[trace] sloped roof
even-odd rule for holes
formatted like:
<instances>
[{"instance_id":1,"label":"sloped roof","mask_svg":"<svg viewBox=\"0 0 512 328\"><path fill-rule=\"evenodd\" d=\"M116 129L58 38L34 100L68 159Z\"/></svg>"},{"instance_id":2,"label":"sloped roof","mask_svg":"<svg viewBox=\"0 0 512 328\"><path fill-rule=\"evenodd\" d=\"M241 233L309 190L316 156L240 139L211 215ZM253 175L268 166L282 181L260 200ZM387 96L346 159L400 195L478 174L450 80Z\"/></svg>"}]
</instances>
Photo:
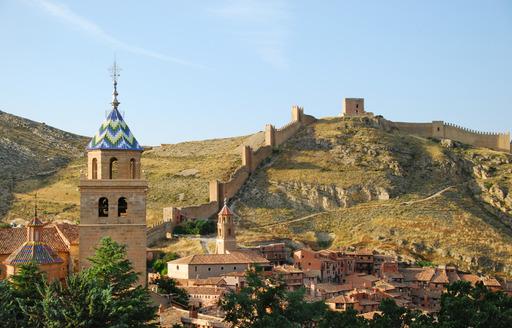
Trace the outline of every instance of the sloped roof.
<instances>
[{"instance_id":1,"label":"sloped roof","mask_svg":"<svg viewBox=\"0 0 512 328\"><path fill-rule=\"evenodd\" d=\"M79 237L78 226L74 224L64 223L59 223L55 224L55 226L58 230L63 238L67 240L68 243L73 244L78 244L79 242Z\"/></svg>"},{"instance_id":2,"label":"sloped roof","mask_svg":"<svg viewBox=\"0 0 512 328\"><path fill-rule=\"evenodd\" d=\"M251 252L232 252L229 254L203 254L193 255L182 258L168 262L174 264L188 264L192 265L209 264L213 265L218 264L266 264L270 263L268 260L261 256Z\"/></svg>"},{"instance_id":3,"label":"sloped roof","mask_svg":"<svg viewBox=\"0 0 512 328\"><path fill-rule=\"evenodd\" d=\"M63 261L48 245L42 242L26 242L10 255L4 262L4 263L12 265L19 265L28 263L33 262L37 264L43 264L62 263Z\"/></svg>"},{"instance_id":4,"label":"sloped roof","mask_svg":"<svg viewBox=\"0 0 512 328\"><path fill-rule=\"evenodd\" d=\"M125 122L117 108L114 107L100 127L96 135L92 138L87 147L88 150L134 150L139 151L143 150L131 132L128 126Z\"/></svg>"},{"instance_id":5,"label":"sloped roof","mask_svg":"<svg viewBox=\"0 0 512 328\"><path fill-rule=\"evenodd\" d=\"M226 203L225 203L220 212L219 211L219 215L224 216L233 216L233 213Z\"/></svg>"},{"instance_id":6,"label":"sloped roof","mask_svg":"<svg viewBox=\"0 0 512 328\"><path fill-rule=\"evenodd\" d=\"M10 254L17 250L26 241L27 231L25 227L21 227L19 228L0 228L0 254ZM51 247L55 252L69 252L69 248L62 236L57 230L55 225L49 225L41 229L41 241ZM67 224L67 233L63 234L65 238L75 238L76 242L78 242L78 226L69 224Z\"/></svg>"}]
</instances>

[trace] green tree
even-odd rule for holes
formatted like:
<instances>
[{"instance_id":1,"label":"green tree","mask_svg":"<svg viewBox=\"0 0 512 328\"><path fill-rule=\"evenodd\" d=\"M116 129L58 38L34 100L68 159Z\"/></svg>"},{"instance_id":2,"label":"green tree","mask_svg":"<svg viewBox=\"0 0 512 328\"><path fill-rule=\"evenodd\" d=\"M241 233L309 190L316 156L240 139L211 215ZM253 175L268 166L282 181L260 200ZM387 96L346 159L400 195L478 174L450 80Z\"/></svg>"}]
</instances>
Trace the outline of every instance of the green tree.
<instances>
[{"instance_id":1,"label":"green tree","mask_svg":"<svg viewBox=\"0 0 512 328\"><path fill-rule=\"evenodd\" d=\"M100 288L95 280L86 278L83 274L76 274L68 277L65 284L55 282L49 285L45 289L42 301L42 306L45 319L45 327L52 328L58 328L62 327L69 328L85 328L122 326L116 320L116 305L112 297L112 292L110 288Z\"/></svg>"},{"instance_id":2,"label":"green tree","mask_svg":"<svg viewBox=\"0 0 512 328\"><path fill-rule=\"evenodd\" d=\"M485 287L482 283L478 283L473 289L469 282L462 281L458 281L448 287L448 291L441 296L441 309L438 317L441 327L459 328L460 327L480 327L499 328L512 327L512 298L501 292L492 292Z\"/></svg>"},{"instance_id":3,"label":"green tree","mask_svg":"<svg viewBox=\"0 0 512 328\"><path fill-rule=\"evenodd\" d=\"M20 310L20 315L17 319L20 323L21 327L43 327L41 302L42 298L42 292L46 285L46 275L39 270L37 264L32 262L18 266L18 272L10 277L10 281L13 291L13 295L17 302Z\"/></svg>"},{"instance_id":4,"label":"green tree","mask_svg":"<svg viewBox=\"0 0 512 328\"><path fill-rule=\"evenodd\" d=\"M154 282L158 289L158 293L167 294L172 294L173 300L182 305L186 307L189 301L189 296L187 292L183 289L178 287L175 280L166 276L163 276L159 278Z\"/></svg>"},{"instance_id":5,"label":"green tree","mask_svg":"<svg viewBox=\"0 0 512 328\"><path fill-rule=\"evenodd\" d=\"M99 247L97 248L94 256L89 259L91 266L83 272L87 280L96 281L97 286L105 290L110 290L115 308L112 314L113 318L112 321L121 327L124 325L128 327L150 327L155 325L150 322L156 318L156 307L151 305L150 295L147 289L137 284L139 274L135 272L131 263L126 257L126 246L117 243L109 237L101 238Z\"/></svg>"},{"instance_id":6,"label":"green tree","mask_svg":"<svg viewBox=\"0 0 512 328\"><path fill-rule=\"evenodd\" d=\"M0 281L0 322L2 322L2 326L6 328L13 328L20 327L23 322L23 319L20 307L15 297L14 291L12 285L6 280L2 280L4 281Z\"/></svg>"},{"instance_id":7,"label":"green tree","mask_svg":"<svg viewBox=\"0 0 512 328\"><path fill-rule=\"evenodd\" d=\"M256 271L248 271L246 277L247 281L246 286L238 292L233 292L226 294L220 303L221 308L225 311L226 315L225 321L233 325L241 328L252 327L256 328L261 327L312 327L318 322L325 312L326 307L323 302L315 302L309 303L304 301L304 291L288 292L285 287L282 281L271 279L264 281Z\"/></svg>"},{"instance_id":8,"label":"green tree","mask_svg":"<svg viewBox=\"0 0 512 328\"><path fill-rule=\"evenodd\" d=\"M351 308L346 311L340 312L330 311L326 311L325 315L318 325L318 328L337 328L342 327L361 328L368 327L368 322L363 318L357 316L357 312Z\"/></svg>"}]
</instances>

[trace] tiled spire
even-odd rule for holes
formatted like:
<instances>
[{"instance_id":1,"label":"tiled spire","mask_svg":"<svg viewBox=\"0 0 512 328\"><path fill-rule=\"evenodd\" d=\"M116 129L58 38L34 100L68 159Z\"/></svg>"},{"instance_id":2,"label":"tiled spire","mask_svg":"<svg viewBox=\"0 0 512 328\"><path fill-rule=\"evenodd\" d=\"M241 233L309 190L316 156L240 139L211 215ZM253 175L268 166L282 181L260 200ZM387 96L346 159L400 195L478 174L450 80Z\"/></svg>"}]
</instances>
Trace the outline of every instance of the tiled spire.
<instances>
[{"instance_id":1,"label":"tiled spire","mask_svg":"<svg viewBox=\"0 0 512 328\"><path fill-rule=\"evenodd\" d=\"M118 109L120 103L117 98L118 94L117 87L117 80L120 70L115 61L111 70L112 74L114 88L113 92L112 109L101 126L97 134L92 138L87 147L88 150L94 150L98 149L105 150L135 150L139 151L143 150L131 132Z\"/></svg>"}]
</instances>

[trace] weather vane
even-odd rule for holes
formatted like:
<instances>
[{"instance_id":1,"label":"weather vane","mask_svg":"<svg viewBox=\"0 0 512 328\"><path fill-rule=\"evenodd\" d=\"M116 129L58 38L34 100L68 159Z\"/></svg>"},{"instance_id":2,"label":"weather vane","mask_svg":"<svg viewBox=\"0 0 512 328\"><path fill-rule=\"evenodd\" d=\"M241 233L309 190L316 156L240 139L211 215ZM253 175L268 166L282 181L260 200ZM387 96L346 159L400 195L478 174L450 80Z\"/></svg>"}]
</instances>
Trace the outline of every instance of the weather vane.
<instances>
[{"instance_id":1,"label":"weather vane","mask_svg":"<svg viewBox=\"0 0 512 328\"><path fill-rule=\"evenodd\" d=\"M117 66L116 60L115 59L113 65L110 70L111 71L111 75L113 82L114 86L113 95L112 105L114 109L117 109L120 103L117 99L118 94L117 89L117 78L121 75L118 73L122 70Z\"/></svg>"},{"instance_id":2,"label":"weather vane","mask_svg":"<svg viewBox=\"0 0 512 328\"><path fill-rule=\"evenodd\" d=\"M121 68L117 65L116 60L114 60L114 62L111 68L109 69L111 73L111 76L113 80L114 84L117 84L117 79L120 75Z\"/></svg>"}]
</instances>

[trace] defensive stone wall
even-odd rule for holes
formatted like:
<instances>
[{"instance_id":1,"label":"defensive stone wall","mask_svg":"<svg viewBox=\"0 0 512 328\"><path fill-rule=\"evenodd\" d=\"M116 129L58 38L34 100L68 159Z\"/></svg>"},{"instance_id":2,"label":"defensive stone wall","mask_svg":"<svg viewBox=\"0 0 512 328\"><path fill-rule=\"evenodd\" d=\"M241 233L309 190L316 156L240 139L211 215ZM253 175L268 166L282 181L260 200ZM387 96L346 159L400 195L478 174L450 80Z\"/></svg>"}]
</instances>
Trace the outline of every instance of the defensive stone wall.
<instances>
[{"instance_id":1,"label":"defensive stone wall","mask_svg":"<svg viewBox=\"0 0 512 328\"><path fill-rule=\"evenodd\" d=\"M482 132L465 128L457 125L440 121L434 121L431 123L420 123L394 122L381 119L381 123L384 127L393 128L406 133L416 135L427 138L432 137L442 139L449 139L477 147L483 147L499 151L511 152L510 132L501 133Z\"/></svg>"},{"instance_id":2,"label":"defensive stone wall","mask_svg":"<svg viewBox=\"0 0 512 328\"><path fill-rule=\"evenodd\" d=\"M291 122L281 128L277 129L272 124L266 124L264 132L265 140L263 145L255 149L247 145L242 146L241 157L242 155L242 165L235 170L228 181L222 181L214 180L209 182L209 203L185 207L168 207L163 209L163 221L148 230L148 241L156 242L157 240L165 238L175 225L187 220L201 218L205 219L214 216L219 209L225 198L230 199L237 193L249 177L261 164L266 159L271 156L273 149L280 146L296 133L302 126L310 124L316 120L313 116L305 115L302 107L297 106L293 106Z\"/></svg>"}]
</instances>

